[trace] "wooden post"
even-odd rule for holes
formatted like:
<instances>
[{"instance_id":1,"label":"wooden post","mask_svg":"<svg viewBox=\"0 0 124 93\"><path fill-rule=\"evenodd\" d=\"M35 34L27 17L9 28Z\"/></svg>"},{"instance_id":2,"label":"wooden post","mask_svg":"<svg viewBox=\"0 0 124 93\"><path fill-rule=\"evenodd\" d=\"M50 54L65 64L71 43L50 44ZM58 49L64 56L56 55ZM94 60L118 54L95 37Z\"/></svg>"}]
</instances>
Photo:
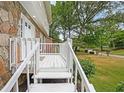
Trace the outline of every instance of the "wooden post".
<instances>
[{"instance_id":1,"label":"wooden post","mask_svg":"<svg viewBox=\"0 0 124 93\"><path fill-rule=\"evenodd\" d=\"M68 48L68 56L69 60L68 58L69 62L69 67L72 73L73 73L73 59L71 51L68 45L69 50ZM72 39L68 38L67 40L69 45L70 44L72 48Z\"/></svg>"},{"instance_id":2,"label":"wooden post","mask_svg":"<svg viewBox=\"0 0 124 93\"><path fill-rule=\"evenodd\" d=\"M9 59L10 65L9 63L10 69L11 71L11 66L12 58L11 60L12 53L11 48L12 42L11 44L12 41L10 37L9 45L10 43L9 48L9 55L10 61Z\"/></svg>"},{"instance_id":3,"label":"wooden post","mask_svg":"<svg viewBox=\"0 0 124 93\"><path fill-rule=\"evenodd\" d=\"M34 73L33 71L34 77L34 84L38 83L37 79L35 78L36 72L36 51L33 57L33 65Z\"/></svg>"},{"instance_id":4,"label":"wooden post","mask_svg":"<svg viewBox=\"0 0 124 93\"><path fill-rule=\"evenodd\" d=\"M36 51L36 63L35 61L36 67L36 74L39 68L40 56L40 45L39 45L37 50ZM40 39L38 38L36 43L39 42L40 44Z\"/></svg>"},{"instance_id":5,"label":"wooden post","mask_svg":"<svg viewBox=\"0 0 124 93\"><path fill-rule=\"evenodd\" d=\"M77 89L77 65L75 63L75 86Z\"/></svg>"},{"instance_id":6,"label":"wooden post","mask_svg":"<svg viewBox=\"0 0 124 93\"><path fill-rule=\"evenodd\" d=\"M28 45L27 44L28 40L29 39L25 38L25 57L27 57L27 53L28 51L27 47Z\"/></svg>"},{"instance_id":7,"label":"wooden post","mask_svg":"<svg viewBox=\"0 0 124 93\"><path fill-rule=\"evenodd\" d=\"M29 74L29 65L28 63L26 69L27 67L27 91L29 92L30 79Z\"/></svg>"},{"instance_id":8,"label":"wooden post","mask_svg":"<svg viewBox=\"0 0 124 93\"><path fill-rule=\"evenodd\" d=\"M13 53L14 59L14 61L13 59L15 65L16 63L16 42L14 40L14 53L13 51L14 55Z\"/></svg>"},{"instance_id":9,"label":"wooden post","mask_svg":"<svg viewBox=\"0 0 124 93\"><path fill-rule=\"evenodd\" d=\"M84 82L82 78L81 81L81 92L84 92Z\"/></svg>"},{"instance_id":10,"label":"wooden post","mask_svg":"<svg viewBox=\"0 0 124 93\"><path fill-rule=\"evenodd\" d=\"M15 38L15 64L17 65L18 62L16 61L18 61L17 56L17 38Z\"/></svg>"}]
</instances>

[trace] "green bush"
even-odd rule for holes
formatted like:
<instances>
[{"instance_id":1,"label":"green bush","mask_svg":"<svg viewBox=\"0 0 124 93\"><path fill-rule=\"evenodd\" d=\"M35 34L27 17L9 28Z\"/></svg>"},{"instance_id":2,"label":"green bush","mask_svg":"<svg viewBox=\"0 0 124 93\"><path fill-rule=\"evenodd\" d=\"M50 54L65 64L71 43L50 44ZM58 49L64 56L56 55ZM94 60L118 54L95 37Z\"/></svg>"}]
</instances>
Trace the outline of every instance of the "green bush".
<instances>
[{"instance_id":1,"label":"green bush","mask_svg":"<svg viewBox=\"0 0 124 93\"><path fill-rule=\"evenodd\" d=\"M91 60L81 60L80 63L87 77L88 78L92 77L95 73L96 67L95 69L95 65L92 61L91 63Z\"/></svg>"},{"instance_id":2,"label":"green bush","mask_svg":"<svg viewBox=\"0 0 124 93\"><path fill-rule=\"evenodd\" d=\"M124 81L122 81L118 83L116 89L117 92L124 92Z\"/></svg>"}]
</instances>

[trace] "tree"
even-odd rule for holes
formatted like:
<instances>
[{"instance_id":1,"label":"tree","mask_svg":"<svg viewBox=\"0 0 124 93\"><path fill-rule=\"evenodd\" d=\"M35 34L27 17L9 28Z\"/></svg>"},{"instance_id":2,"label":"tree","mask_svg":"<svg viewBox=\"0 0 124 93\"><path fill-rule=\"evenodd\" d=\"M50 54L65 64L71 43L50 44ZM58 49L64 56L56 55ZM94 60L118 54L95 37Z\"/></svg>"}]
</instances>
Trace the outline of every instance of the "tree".
<instances>
[{"instance_id":1,"label":"tree","mask_svg":"<svg viewBox=\"0 0 124 93\"><path fill-rule=\"evenodd\" d=\"M122 30L118 30L113 36L112 38L114 39L111 41L111 47L114 49L119 49L124 48L124 31Z\"/></svg>"},{"instance_id":2,"label":"tree","mask_svg":"<svg viewBox=\"0 0 124 93\"><path fill-rule=\"evenodd\" d=\"M95 28L99 28L98 25L100 26L104 24L104 28L109 25L108 24L109 23L112 23L109 21L115 21L114 23L118 24L119 22L123 22L124 20L120 20L123 19L123 14L121 10L123 10L123 8L120 9L120 6L123 6L123 2L107 1L89 1L91 2L83 1L74 1L76 2L68 1L58 1L54 7L52 8L54 21L53 22L54 25L53 25L56 31L61 32L58 34L62 34L64 38L65 41L67 37L71 38L76 36L77 40L76 41L79 39L80 41L80 46L82 46L81 44L85 44L84 43L88 46L88 44L89 44L94 47L94 32L97 29ZM77 46L75 46L75 49L77 49ZM103 23L107 23L107 26L106 24L105 24ZM89 41L90 41L90 42L86 42ZM81 36L81 40L80 38ZM101 32L102 34L102 31ZM90 38L91 37L93 38ZM86 39L87 38L89 39ZM85 39L85 42L84 41ZM101 43L102 45L102 42ZM102 46L101 47L102 49Z\"/></svg>"},{"instance_id":3,"label":"tree","mask_svg":"<svg viewBox=\"0 0 124 93\"><path fill-rule=\"evenodd\" d=\"M75 46L75 50L76 50L78 46L79 48L79 43L81 47L81 44L85 44L86 47L99 47L99 44L102 51L103 50L103 46L105 45L109 46L110 40L111 42L110 38L111 40L111 34L114 32L111 32L111 29L112 29L116 30L113 28L112 27L113 26L117 27L115 26L117 23L121 21L119 17L117 17L118 13L115 13L114 15L113 10L117 11L116 10L116 8L120 6L121 2L107 2L97 1L89 2L85 1L81 2L77 1L76 3L75 1L76 16L78 20L77 25L80 30L76 30L80 32L77 33L79 34L77 38L76 38L78 42L77 46ZM112 23L111 27L112 28L110 29L108 29L110 26L107 24L111 24ZM100 15L102 14L105 16L103 17L98 15ZM99 31L97 29L103 29ZM102 26L103 24L104 22L104 26ZM99 27L97 26L98 24L99 26ZM102 35L105 34L107 35ZM113 21L114 19L114 23ZM96 33L96 37L95 35ZM107 15L104 15L105 14ZM105 31L106 30L108 31Z\"/></svg>"},{"instance_id":4,"label":"tree","mask_svg":"<svg viewBox=\"0 0 124 93\"><path fill-rule=\"evenodd\" d=\"M71 31L74 29L75 29L76 22L75 24L76 21L75 20L76 17L74 17L75 15L74 14L74 10L73 12L74 8L74 2L64 1L57 1L56 4L56 6L53 6L52 11L54 11L53 14L53 18L54 20L52 24L55 24L51 26L52 29L52 27L56 28L52 30L59 30L60 33L63 34L64 39L65 41L68 36L70 39L71 35Z\"/></svg>"}]
</instances>

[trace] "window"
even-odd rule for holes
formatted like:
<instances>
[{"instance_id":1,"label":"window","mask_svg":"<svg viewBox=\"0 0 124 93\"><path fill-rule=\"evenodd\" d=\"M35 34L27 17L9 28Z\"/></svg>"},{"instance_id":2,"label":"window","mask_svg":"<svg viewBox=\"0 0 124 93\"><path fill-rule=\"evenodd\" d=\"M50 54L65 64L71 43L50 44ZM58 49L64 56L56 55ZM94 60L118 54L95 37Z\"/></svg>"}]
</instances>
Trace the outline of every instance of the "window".
<instances>
[{"instance_id":1,"label":"window","mask_svg":"<svg viewBox=\"0 0 124 93\"><path fill-rule=\"evenodd\" d=\"M32 26L28 25L28 28L31 29L31 27Z\"/></svg>"},{"instance_id":2,"label":"window","mask_svg":"<svg viewBox=\"0 0 124 93\"><path fill-rule=\"evenodd\" d=\"M25 26L27 27L27 22L25 22Z\"/></svg>"}]
</instances>

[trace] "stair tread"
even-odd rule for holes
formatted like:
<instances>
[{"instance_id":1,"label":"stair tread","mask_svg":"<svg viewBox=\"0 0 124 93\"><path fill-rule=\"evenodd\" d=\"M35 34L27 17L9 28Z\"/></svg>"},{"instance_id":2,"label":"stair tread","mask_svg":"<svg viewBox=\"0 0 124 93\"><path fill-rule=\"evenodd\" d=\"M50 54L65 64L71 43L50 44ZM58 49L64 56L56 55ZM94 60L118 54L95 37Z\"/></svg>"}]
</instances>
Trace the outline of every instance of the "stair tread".
<instances>
[{"instance_id":1,"label":"stair tread","mask_svg":"<svg viewBox=\"0 0 124 93\"><path fill-rule=\"evenodd\" d=\"M69 71L69 68L40 68L39 71L44 72L59 72L57 71L61 72L64 72Z\"/></svg>"},{"instance_id":2,"label":"stair tread","mask_svg":"<svg viewBox=\"0 0 124 93\"><path fill-rule=\"evenodd\" d=\"M68 72L39 72L34 76L32 77L38 78L47 79L54 78L52 79L61 78L71 78L72 77L72 73Z\"/></svg>"},{"instance_id":3,"label":"stair tread","mask_svg":"<svg viewBox=\"0 0 124 93\"><path fill-rule=\"evenodd\" d=\"M74 92L75 91L75 87L73 83L54 83L50 84L52 83L48 84L49 83L45 84L32 84L31 83L29 92Z\"/></svg>"}]
</instances>

